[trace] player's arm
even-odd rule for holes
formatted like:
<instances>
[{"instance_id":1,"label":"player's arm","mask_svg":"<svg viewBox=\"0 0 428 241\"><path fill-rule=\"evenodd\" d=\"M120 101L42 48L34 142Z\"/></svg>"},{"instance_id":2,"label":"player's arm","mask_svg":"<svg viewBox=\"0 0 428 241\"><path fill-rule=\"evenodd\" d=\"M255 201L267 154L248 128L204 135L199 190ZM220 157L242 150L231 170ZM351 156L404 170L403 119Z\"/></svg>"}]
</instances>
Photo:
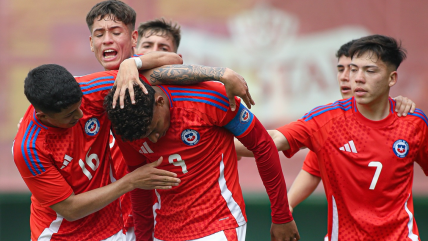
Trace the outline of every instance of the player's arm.
<instances>
[{"instance_id":1,"label":"player's arm","mask_svg":"<svg viewBox=\"0 0 428 241\"><path fill-rule=\"evenodd\" d=\"M289 191L288 192L288 199L289 203L290 211L293 212L294 208L303 201L311 194L312 194L322 179L318 176L313 175L302 169L297 176L294 181Z\"/></svg>"},{"instance_id":2,"label":"player's arm","mask_svg":"<svg viewBox=\"0 0 428 241\"><path fill-rule=\"evenodd\" d=\"M274 143L278 151L284 151L289 149L289 144L287 140L283 134L277 130L267 130L267 131L273 140ZM242 144L239 140L235 139L235 143L234 141L236 151L238 156L250 157L254 157L254 156L253 152L247 149L245 145Z\"/></svg>"},{"instance_id":3,"label":"player's arm","mask_svg":"<svg viewBox=\"0 0 428 241\"><path fill-rule=\"evenodd\" d=\"M55 211L69 221L74 221L100 210L118 198L125 193L133 190L137 188L144 189L166 189L178 185L179 180L175 178L176 174L156 168L161 162L161 160L140 167L115 182L103 187L75 195L74 193L64 200L50 206Z\"/></svg>"},{"instance_id":4,"label":"player's arm","mask_svg":"<svg viewBox=\"0 0 428 241\"><path fill-rule=\"evenodd\" d=\"M415 109L416 109L416 105L413 101L406 97L404 97L400 95L392 99L394 99L396 103L396 106L395 111L396 111L398 116L405 116L409 113L414 113Z\"/></svg>"},{"instance_id":5,"label":"player's arm","mask_svg":"<svg viewBox=\"0 0 428 241\"><path fill-rule=\"evenodd\" d=\"M294 181L288 193L288 199L290 207L290 211L293 212L293 209L310 195L317 187L321 180L318 162L318 157L314 152L310 151L306 157L304 161L302 169L297 176Z\"/></svg>"}]
</instances>

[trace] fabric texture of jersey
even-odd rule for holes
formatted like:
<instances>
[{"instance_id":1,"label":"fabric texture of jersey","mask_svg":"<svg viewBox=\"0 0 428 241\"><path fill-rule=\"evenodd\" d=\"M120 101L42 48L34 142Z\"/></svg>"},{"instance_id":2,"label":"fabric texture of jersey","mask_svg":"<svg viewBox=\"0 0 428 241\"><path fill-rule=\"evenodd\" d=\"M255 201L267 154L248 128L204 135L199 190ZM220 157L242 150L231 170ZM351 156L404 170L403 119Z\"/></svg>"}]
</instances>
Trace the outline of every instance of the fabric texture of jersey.
<instances>
[{"instance_id":1,"label":"fabric texture of jersey","mask_svg":"<svg viewBox=\"0 0 428 241\"><path fill-rule=\"evenodd\" d=\"M351 98L313 109L301 119L277 129L287 138L291 148L283 153L289 158L302 147L306 146L316 153L318 157L319 168L328 201L328 235L330 240L420 240L413 212L412 187L414 162L418 163L428 175L428 119L422 111L417 109L414 114L399 118L394 111L396 103L390 98L390 113L385 119L378 121L370 121L358 112L354 98Z\"/></svg>"},{"instance_id":2,"label":"fabric texture of jersey","mask_svg":"<svg viewBox=\"0 0 428 241\"><path fill-rule=\"evenodd\" d=\"M322 177L321 176L318 165L318 158L315 152L311 151L309 151L304 161L302 169L311 174L318 177Z\"/></svg>"},{"instance_id":3,"label":"fabric texture of jersey","mask_svg":"<svg viewBox=\"0 0 428 241\"><path fill-rule=\"evenodd\" d=\"M147 138L129 142L121 142L120 137L116 139L123 152L126 161L129 166L137 166L146 161L153 162L163 155L163 160L159 168L176 173L182 182L178 186L168 190L156 190L157 206L155 212L155 238L162 240L191 240L207 236L222 230L233 229L246 223L245 206L239 182L236 154L234 148L234 133L239 138L246 136L258 122L254 115L237 100L238 111L231 112L223 84L211 82L186 87L180 86L159 86L169 99L170 107L170 126L165 136L159 139L157 143L150 142ZM278 183L277 188L286 187L281 170L275 170L282 174L272 179L274 183ZM286 202L286 194L282 193L284 200L276 204L282 208ZM276 150L272 141L272 149L276 155ZM133 220L137 220L136 213Z\"/></svg>"},{"instance_id":4,"label":"fabric texture of jersey","mask_svg":"<svg viewBox=\"0 0 428 241\"><path fill-rule=\"evenodd\" d=\"M32 193L30 222L31 234L31 240L100 240L108 238L121 230L123 225L120 214L119 202L115 201L99 211L78 220L71 222L66 220L49 207L66 199L73 193L78 194L108 185L111 181L112 174L110 154L108 146L111 125L103 108L104 97L113 84L116 72L102 72L81 77L76 77L83 92L81 108L83 116L74 127L66 129L49 127L42 124L37 118L33 106L29 107L23 119L15 139L13 148L14 160L23 179Z\"/></svg>"}]
</instances>

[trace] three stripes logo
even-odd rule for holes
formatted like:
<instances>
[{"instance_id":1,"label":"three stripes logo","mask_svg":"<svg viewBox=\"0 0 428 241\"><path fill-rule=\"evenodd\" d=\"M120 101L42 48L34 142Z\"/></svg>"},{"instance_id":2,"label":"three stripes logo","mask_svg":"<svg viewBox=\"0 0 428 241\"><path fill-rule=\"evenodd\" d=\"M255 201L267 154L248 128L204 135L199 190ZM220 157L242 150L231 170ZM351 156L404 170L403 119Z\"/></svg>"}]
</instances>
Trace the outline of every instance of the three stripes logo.
<instances>
[{"instance_id":1,"label":"three stripes logo","mask_svg":"<svg viewBox=\"0 0 428 241\"><path fill-rule=\"evenodd\" d=\"M353 140L351 140L342 147L339 148L339 150L348 152L357 153L358 153L354 144Z\"/></svg>"},{"instance_id":2,"label":"three stripes logo","mask_svg":"<svg viewBox=\"0 0 428 241\"><path fill-rule=\"evenodd\" d=\"M139 152L142 154L154 153L150 147L148 146L147 142L144 142L142 146L140 148Z\"/></svg>"}]
</instances>

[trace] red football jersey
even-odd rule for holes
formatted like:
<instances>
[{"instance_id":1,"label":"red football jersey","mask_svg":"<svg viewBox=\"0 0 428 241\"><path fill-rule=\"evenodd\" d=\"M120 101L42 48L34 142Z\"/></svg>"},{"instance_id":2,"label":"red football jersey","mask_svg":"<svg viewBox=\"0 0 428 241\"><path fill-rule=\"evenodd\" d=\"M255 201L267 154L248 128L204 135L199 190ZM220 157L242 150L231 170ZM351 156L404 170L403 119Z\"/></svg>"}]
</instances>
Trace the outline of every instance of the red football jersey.
<instances>
[{"instance_id":1,"label":"red football jersey","mask_svg":"<svg viewBox=\"0 0 428 241\"><path fill-rule=\"evenodd\" d=\"M302 169L311 174L318 177L321 177L320 170L319 172L318 158L315 152L311 151L309 151L304 161Z\"/></svg>"},{"instance_id":2,"label":"red football jersey","mask_svg":"<svg viewBox=\"0 0 428 241\"><path fill-rule=\"evenodd\" d=\"M412 187L414 162L418 163L428 175L428 119L422 111L417 109L414 114L398 118L395 112L395 102L390 98L390 113L385 119L378 121L371 121L358 112L354 98L351 98L315 108L301 119L278 129L287 139L290 145L290 149L283 152L288 158L298 151L300 147L306 146L316 153L319 159L319 168L325 189L328 202L328 235L330 240L419 240L417 227L413 215Z\"/></svg>"},{"instance_id":3,"label":"red football jersey","mask_svg":"<svg viewBox=\"0 0 428 241\"><path fill-rule=\"evenodd\" d=\"M15 164L32 194L31 213L30 217L31 239L36 240L40 239L47 240L100 240L105 239L119 232L122 228L123 224L120 213L119 201L115 201L99 211L73 222L69 222L49 207L66 199L73 193L78 194L108 185L111 181L112 175L112 165L108 146L111 125L103 108L103 101L105 96L114 83L116 72L103 72L76 78L80 85L83 92L81 108L84 115L74 127L66 129L44 126L37 118L33 106L29 107L22 121L14 142L13 151Z\"/></svg>"},{"instance_id":4,"label":"red football jersey","mask_svg":"<svg viewBox=\"0 0 428 241\"><path fill-rule=\"evenodd\" d=\"M146 138L131 142L123 142L119 137L115 138L123 152L127 164L131 166L137 166L147 161L152 162L157 161L159 157L164 156L160 168L176 173L181 180L179 186L166 190L156 190L157 202L155 213L155 238L162 240L191 240L203 237L219 231L235 228L246 223L245 206L241 191L237 169L237 158L234 147L234 136L240 138L247 135L258 122L253 114L238 101L239 110L231 112L223 84L211 82L186 87L178 86L159 86L164 92L170 101L170 126L165 135L154 144ZM278 164L269 177L262 175L262 179L276 188L268 189L269 197L275 196L272 208L273 221L287 222L293 220L288 210L285 184L279 162L275 157L276 149L272 141L273 156L267 160ZM261 169L268 169L274 165L265 164Z\"/></svg>"}]
</instances>

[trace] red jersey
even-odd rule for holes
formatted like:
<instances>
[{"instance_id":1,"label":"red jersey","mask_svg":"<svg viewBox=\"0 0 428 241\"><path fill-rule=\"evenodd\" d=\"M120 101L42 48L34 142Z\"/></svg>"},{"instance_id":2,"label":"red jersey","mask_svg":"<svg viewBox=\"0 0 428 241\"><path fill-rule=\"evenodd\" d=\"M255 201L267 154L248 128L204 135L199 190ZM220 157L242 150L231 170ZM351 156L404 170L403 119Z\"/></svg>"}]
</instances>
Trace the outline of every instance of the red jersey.
<instances>
[{"instance_id":1,"label":"red jersey","mask_svg":"<svg viewBox=\"0 0 428 241\"><path fill-rule=\"evenodd\" d=\"M394 111L396 103L390 98L390 113L385 119L378 121L371 121L358 112L354 98L351 98L315 108L301 119L278 129L287 139L290 145L290 149L283 152L288 158L298 151L300 147L306 146L317 154L320 172L324 185L328 202L328 235L330 240L419 240L417 227L413 215L412 187L414 162L418 163L428 175L428 119L422 111L417 109L414 114L399 118Z\"/></svg>"},{"instance_id":2,"label":"red jersey","mask_svg":"<svg viewBox=\"0 0 428 241\"><path fill-rule=\"evenodd\" d=\"M237 158L234 146L234 136L247 143L246 136L256 139L258 138L250 134L254 129L260 128L261 124L251 112L237 101L238 110L234 112L230 110L224 87L221 83L210 82L186 87L178 86L159 86L169 99L170 107L170 126L164 137L160 138L155 145L146 138L130 142L123 142L119 137L115 139L121 148L126 161L129 166L137 166L146 161L151 162L157 161L159 157L163 155L163 160L159 168L176 173L181 180L179 186L166 190L156 190L156 194L158 203L155 212L155 222L154 237L161 240L191 240L203 237L220 231L238 227L246 223L245 206L241 191L237 169ZM272 203L272 222L283 223L291 221L292 217L288 209L285 184L275 146L267 132L263 129L265 135L260 132L259 136L267 137L266 141L256 147L270 154L257 160L259 169ZM136 208L133 196L134 219L137 233L138 217L135 213Z\"/></svg>"},{"instance_id":3,"label":"red jersey","mask_svg":"<svg viewBox=\"0 0 428 241\"><path fill-rule=\"evenodd\" d=\"M108 185L111 181L112 175L112 167L108 145L111 125L103 108L104 97L112 86L117 72L103 72L76 78L81 87L83 94L81 109L84 115L74 127L66 129L44 126L36 117L34 107L30 106L24 116L14 142L13 151L15 163L21 175L32 194L31 213L30 218L31 240L100 240L105 239L119 232L123 225L118 201L113 202L97 212L72 222L67 221L59 214L52 210L50 206L66 199L73 193L78 194Z\"/></svg>"},{"instance_id":4,"label":"red jersey","mask_svg":"<svg viewBox=\"0 0 428 241\"><path fill-rule=\"evenodd\" d=\"M311 151L309 151L304 161L302 169L311 174L318 177L321 177L318 164L318 158L315 152Z\"/></svg>"}]
</instances>

